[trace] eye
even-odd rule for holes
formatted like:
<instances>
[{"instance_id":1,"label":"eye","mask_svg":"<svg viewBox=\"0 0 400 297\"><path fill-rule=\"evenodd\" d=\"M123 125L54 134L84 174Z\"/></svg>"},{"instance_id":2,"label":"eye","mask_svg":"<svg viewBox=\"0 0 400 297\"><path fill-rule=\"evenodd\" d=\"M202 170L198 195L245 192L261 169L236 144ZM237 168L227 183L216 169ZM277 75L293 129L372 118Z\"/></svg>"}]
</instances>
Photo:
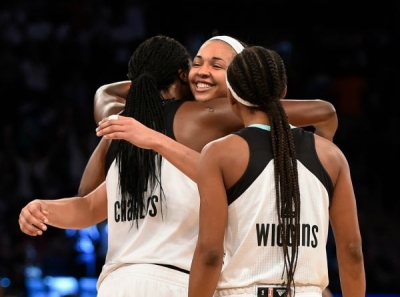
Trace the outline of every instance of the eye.
<instances>
[{"instance_id":1,"label":"eye","mask_svg":"<svg viewBox=\"0 0 400 297\"><path fill-rule=\"evenodd\" d=\"M199 58L196 58L193 60L192 67L197 67L201 66L202 62Z\"/></svg>"}]
</instances>

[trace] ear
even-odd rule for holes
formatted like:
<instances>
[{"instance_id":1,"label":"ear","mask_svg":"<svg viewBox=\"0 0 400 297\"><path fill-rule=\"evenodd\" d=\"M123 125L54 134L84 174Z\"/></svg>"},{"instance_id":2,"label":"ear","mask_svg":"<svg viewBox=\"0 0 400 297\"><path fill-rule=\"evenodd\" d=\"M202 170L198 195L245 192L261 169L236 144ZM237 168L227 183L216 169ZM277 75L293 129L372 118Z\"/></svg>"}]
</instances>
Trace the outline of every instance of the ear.
<instances>
[{"instance_id":1,"label":"ear","mask_svg":"<svg viewBox=\"0 0 400 297\"><path fill-rule=\"evenodd\" d=\"M235 106L237 104L237 100L233 97L230 91L228 89L227 94L227 95L230 105Z\"/></svg>"},{"instance_id":2,"label":"ear","mask_svg":"<svg viewBox=\"0 0 400 297\"><path fill-rule=\"evenodd\" d=\"M181 70L178 70L179 79L184 82L187 83L188 81L188 70L184 70L180 69Z\"/></svg>"},{"instance_id":3,"label":"ear","mask_svg":"<svg viewBox=\"0 0 400 297\"><path fill-rule=\"evenodd\" d=\"M283 92L281 99L282 97L282 99L286 97L287 91L287 85L286 85Z\"/></svg>"}]
</instances>

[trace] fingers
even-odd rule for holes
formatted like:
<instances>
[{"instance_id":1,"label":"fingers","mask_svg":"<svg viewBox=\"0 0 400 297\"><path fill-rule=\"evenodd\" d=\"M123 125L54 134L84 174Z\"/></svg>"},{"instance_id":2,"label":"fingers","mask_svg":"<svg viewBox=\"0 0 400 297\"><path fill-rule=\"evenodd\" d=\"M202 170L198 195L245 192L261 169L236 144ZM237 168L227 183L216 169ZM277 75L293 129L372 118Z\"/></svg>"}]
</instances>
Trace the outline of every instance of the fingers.
<instances>
[{"instance_id":1,"label":"fingers","mask_svg":"<svg viewBox=\"0 0 400 297\"><path fill-rule=\"evenodd\" d=\"M121 133L121 128L119 128L115 126L108 126L110 127L100 128L96 129L96 136L103 137L106 139L120 139L122 138ZM120 131L115 131L118 130Z\"/></svg>"},{"instance_id":2,"label":"fingers","mask_svg":"<svg viewBox=\"0 0 400 297\"><path fill-rule=\"evenodd\" d=\"M118 136L117 132L123 132L125 128L124 125L126 117L121 116L117 115L112 115L100 121L98 126L96 129L96 135L100 137L104 136L104 138L109 139L119 139Z\"/></svg>"},{"instance_id":3,"label":"fingers","mask_svg":"<svg viewBox=\"0 0 400 297\"><path fill-rule=\"evenodd\" d=\"M48 221L47 216L49 211L41 209L41 205L35 205L29 204L22 209L19 218L19 223L21 231L26 234L32 236L42 235L45 230L46 232L47 228L46 224Z\"/></svg>"},{"instance_id":4,"label":"fingers","mask_svg":"<svg viewBox=\"0 0 400 297\"><path fill-rule=\"evenodd\" d=\"M108 121L113 120L118 120L119 116L118 114L112 114L114 115L110 115L108 118Z\"/></svg>"},{"instance_id":5,"label":"fingers","mask_svg":"<svg viewBox=\"0 0 400 297\"><path fill-rule=\"evenodd\" d=\"M124 119L122 118L126 118L125 117L115 114L113 114L101 120L98 124L99 126L103 124L109 125L114 124L119 122L117 121Z\"/></svg>"}]
</instances>

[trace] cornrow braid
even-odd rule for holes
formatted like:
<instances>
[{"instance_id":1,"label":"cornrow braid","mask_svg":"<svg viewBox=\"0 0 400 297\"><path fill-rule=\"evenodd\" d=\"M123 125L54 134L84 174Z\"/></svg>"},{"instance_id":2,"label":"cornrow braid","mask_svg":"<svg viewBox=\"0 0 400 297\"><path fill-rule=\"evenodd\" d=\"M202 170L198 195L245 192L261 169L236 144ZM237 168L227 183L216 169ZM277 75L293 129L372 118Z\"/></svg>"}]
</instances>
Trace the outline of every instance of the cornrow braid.
<instances>
[{"instance_id":1,"label":"cornrow braid","mask_svg":"<svg viewBox=\"0 0 400 297\"><path fill-rule=\"evenodd\" d=\"M132 117L148 127L165 134L166 129L163 114L163 99L160 91L167 91L179 76L179 70L189 70L191 57L185 47L175 39L161 35L158 35L147 40L140 44L129 60L127 77L132 81L126 100L125 108L120 115ZM147 212L147 194L151 195L158 184L161 189L160 204L164 201L161 182L161 165L162 157L154 151L140 148L124 140L119 140L116 158L119 172L119 184L121 195L121 212L128 220L135 221L137 228L139 219Z\"/></svg>"},{"instance_id":2,"label":"cornrow braid","mask_svg":"<svg viewBox=\"0 0 400 297\"><path fill-rule=\"evenodd\" d=\"M295 288L294 277L298 256L298 246L300 242L300 194L298 178L297 159L293 136L288 119L280 100L285 90L287 82L286 72L283 60L278 53L260 46L252 46L244 49L242 53L236 55L227 70L227 78L232 89L239 97L255 106L250 108L258 109L268 113L270 119L272 147L274 159L274 168L276 195L277 211L282 241L282 249L285 262L283 272L286 276L286 291L285 296L292 296L291 287Z\"/></svg>"}]
</instances>

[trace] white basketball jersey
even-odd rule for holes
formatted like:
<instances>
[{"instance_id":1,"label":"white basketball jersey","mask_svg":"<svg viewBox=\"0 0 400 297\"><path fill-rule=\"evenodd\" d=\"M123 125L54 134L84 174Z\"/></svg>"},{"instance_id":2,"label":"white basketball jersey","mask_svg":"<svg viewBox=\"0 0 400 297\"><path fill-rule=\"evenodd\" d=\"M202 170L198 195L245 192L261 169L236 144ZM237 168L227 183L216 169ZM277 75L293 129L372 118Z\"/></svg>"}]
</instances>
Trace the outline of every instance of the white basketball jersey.
<instances>
[{"instance_id":1,"label":"white basketball jersey","mask_svg":"<svg viewBox=\"0 0 400 297\"><path fill-rule=\"evenodd\" d=\"M98 281L98 285L112 271L120 266L138 263L150 263L171 265L189 271L197 240L198 230L199 195L197 185L169 162L163 158L161 177L165 200L161 203L159 185L153 193L148 193L146 213L142 214L140 218L132 218L121 214L121 199L118 184L118 168L115 160L111 165L106 179L108 206L108 249L104 265Z\"/></svg>"},{"instance_id":2,"label":"white basketball jersey","mask_svg":"<svg viewBox=\"0 0 400 297\"><path fill-rule=\"evenodd\" d=\"M256 128L247 128L237 133L249 142L250 152L250 159L248 168L235 187L228 191L229 206L228 211L228 223L225 236L225 246L226 252L222 274L217 289L244 287L254 284L265 284L278 285L284 282L284 261L279 232L279 226L276 208L276 202L274 172L274 164L270 142L270 132ZM323 289L328 285L328 274L326 250L329 222L329 202L332 185L329 177L319 161L316 153L313 134L300 129L292 129L296 142L301 202L300 242L296 272L294 277L296 286L317 286Z\"/></svg>"}]
</instances>

